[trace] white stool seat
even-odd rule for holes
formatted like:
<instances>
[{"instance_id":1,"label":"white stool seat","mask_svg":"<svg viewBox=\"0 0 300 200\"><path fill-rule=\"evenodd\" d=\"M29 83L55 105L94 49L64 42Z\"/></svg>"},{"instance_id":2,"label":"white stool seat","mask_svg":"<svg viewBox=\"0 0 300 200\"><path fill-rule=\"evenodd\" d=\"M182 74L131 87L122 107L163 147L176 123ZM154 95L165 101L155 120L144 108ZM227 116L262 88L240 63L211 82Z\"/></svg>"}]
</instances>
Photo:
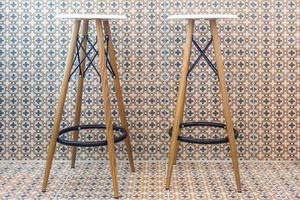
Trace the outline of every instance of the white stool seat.
<instances>
[{"instance_id":1,"label":"white stool seat","mask_svg":"<svg viewBox=\"0 0 300 200\"><path fill-rule=\"evenodd\" d=\"M167 18L168 20L173 19L195 19L193 20L198 19L209 19L207 20L212 19L236 19L238 18L237 15L229 14L194 14L190 15L186 14L181 14L183 15L171 15Z\"/></svg>"},{"instance_id":2,"label":"white stool seat","mask_svg":"<svg viewBox=\"0 0 300 200\"><path fill-rule=\"evenodd\" d=\"M94 14L69 14L63 13L55 16L55 18L60 19L78 19L76 20L85 19L93 19L110 20L125 20L127 19L126 15L112 15Z\"/></svg>"}]
</instances>

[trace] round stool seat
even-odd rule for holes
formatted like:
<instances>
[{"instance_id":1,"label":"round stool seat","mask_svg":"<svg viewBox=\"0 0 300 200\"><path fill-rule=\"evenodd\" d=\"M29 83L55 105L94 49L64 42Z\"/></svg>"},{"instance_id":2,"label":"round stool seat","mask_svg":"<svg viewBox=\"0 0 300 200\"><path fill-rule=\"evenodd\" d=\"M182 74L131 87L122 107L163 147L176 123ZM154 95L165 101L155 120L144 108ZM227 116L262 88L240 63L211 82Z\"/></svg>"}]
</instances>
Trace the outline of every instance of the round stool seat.
<instances>
[{"instance_id":1,"label":"round stool seat","mask_svg":"<svg viewBox=\"0 0 300 200\"><path fill-rule=\"evenodd\" d=\"M226 143L229 141L227 136L223 138L211 139L203 139L190 137L184 136L180 136L179 134L178 139L179 141L184 142L198 144L217 144ZM181 123L180 125L180 129L190 127L210 127L221 128L226 129L226 125L222 123L212 122L200 121L202 122L191 122ZM238 136L238 132L235 128L234 130L234 134L235 140ZM172 131L173 127L171 127L169 131L170 138L172 135Z\"/></svg>"},{"instance_id":2,"label":"round stool seat","mask_svg":"<svg viewBox=\"0 0 300 200\"><path fill-rule=\"evenodd\" d=\"M106 126L103 124L90 124L86 125L82 125L65 128L59 131L59 136L56 141L62 144L70 146L87 147L106 146L107 144L107 140L97 141L86 142L80 141L73 141L67 140L62 137L62 135L69 133L71 133L74 131L78 131L82 129L106 129ZM113 130L116 131L120 132L120 135L118 136L114 136L114 142L117 143L122 141L127 137L127 133L125 129L121 127L113 125Z\"/></svg>"},{"instance_id":3,"label":"round stool seat","mask_svg":"<svg viewBox=\"0 0 300 200\"><path fill-rule=\"evenodd\" d=\"M94 14L83 14L75 13L71 14L63 13L55 16L55 18L60 19L73 19L80 20L84 19L93 20L97 19L108 20L125 20L127 19L126 15L112 15Z\"/></svg>"},{"instance_id":4,"label":"round stool seat","mask_svg":"<svg viewBox=\"0 0 300 200\"><path fill-rule=\"evenodd\" d=\"M168 20L173 19L194 19L192 20L201 19L205 19L209 20L212 19L237 19L238 17L237 15L229 14L181 14L179 15L171 15L167 18Z\"/></svg>"}]
</instances>

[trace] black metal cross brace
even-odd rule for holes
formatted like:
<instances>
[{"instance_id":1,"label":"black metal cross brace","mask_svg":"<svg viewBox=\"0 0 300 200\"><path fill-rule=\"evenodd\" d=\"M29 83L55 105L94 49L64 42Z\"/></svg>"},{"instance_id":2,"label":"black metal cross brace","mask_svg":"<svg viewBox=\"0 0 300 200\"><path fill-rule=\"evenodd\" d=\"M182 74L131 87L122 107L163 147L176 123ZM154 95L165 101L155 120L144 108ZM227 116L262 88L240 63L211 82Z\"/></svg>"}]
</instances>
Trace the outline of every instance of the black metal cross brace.
<instances>
[{"instance_id":1,"label":"black metal cross brace","mask_svg":"<svg viewBox=\"0 0 300 200\"><path fill-rule=\"evenodd\" d=\"M76 47L76 51L73 62L73 66L75 66L75 67L71 74L69 78L69 80L78 69L79 69L79 76L80 76L84 77L86 73L87 70L92 66L94 70L95 70L101 81L101 76L94 63L95 58L99 55L99 51L95 48L97 43L97 37L94 42L87 36L78 37L80 36L77 37ZM115 78L115 72L114 72L109 59L109 36L105 34L105 38L104 42L106 45L105 55L106 61L106 66L112 76L112 78ZM89 49L87 53L86 50L83 46L83 43L85 39L87 40L89 47ZM82 64L87 58L88 62L83 72L80 66L82 65ZM84 58L80 59L80 50L81 50L85 53ZM93 52L93 55L89 55L92 54Z\"/></svg>"},{"instance_id":2,"label":"black metal cross brace","mask_svg":"<svg viewBox=\"0 0 300 200\"><path fill-rule=\"evenodd\" d=\"M211 38L209 42L207 44L203 50L200 47L194 39L193 37L192 40L192 41L195 46L200 53L200 54L193 64L190 66L187 76L188 76L200 60L203 57L210 67L214 72L216 74L218 74L217 69L215 66L209 59L206 55L207 54L205 54L207 50L211 44L213 40L213 38Z\"/></svg>"}]
</instances>

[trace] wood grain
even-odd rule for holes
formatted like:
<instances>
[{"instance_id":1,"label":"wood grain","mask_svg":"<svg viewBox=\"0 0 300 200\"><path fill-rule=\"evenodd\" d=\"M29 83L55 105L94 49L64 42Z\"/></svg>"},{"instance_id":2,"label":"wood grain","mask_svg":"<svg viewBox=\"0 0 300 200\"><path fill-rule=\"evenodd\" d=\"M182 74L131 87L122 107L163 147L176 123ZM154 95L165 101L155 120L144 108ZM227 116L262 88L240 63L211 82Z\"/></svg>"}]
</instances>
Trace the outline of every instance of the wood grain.
<instances>
[{"instance_id":1,"label":"wood grain","mask_svg":"<svg viewBox=\"0 0 300 200\"><path fill-rule=\"evenodd\" d=\"M116 163L116 159L114 141L113 135L112 118L110 101L109 88L107 73L106 62L104 45L104 35L103 31L102 22L101 20L96 20L97 38L98 43L100 67L101 72L102 86L104 103L105 119L106 128L106 132L108 147L110 165L111 169L113 188L114 193L114 197L117 198L119 197L118 184L117 174Z\"/></svg>"},{"instance_id":2,"label":"wood grain","mask_svg":"<svg viewBox=\"0 0 300 200\"><path fill-rule=\"evenodd\" d=\"M122 92L122 88L120 83L117 65L116 58L113 45L112 42L112 35L110 30L110 26L108 21L104 21L104 26L105 34L109 36L109 46L108 44L109 50L109 56L112 68L115 74L114 84L115 88L118 105L118 109L121 120L121 124L123 128L127 131L128 135L125 140L125 143L129 161L130 163L131 171L133 172L135 171L133 157L132 149L130 140L130 136L129 132L128 125L126 118L125 108L123 100Z\"/></svg>"},{"instance_id":3,"label":"wood grain","mask_svg":"<svg viewBox=\"0 0 300 200\"><path fill-rule=\"evenodd\" d=\"M73 66L73 62L75 51L78 33L79 33L80 25L80 20L75 20L74 25L69 52L67 60L67 63L64 75L64 77L61 89L59 102L58 103L55 116L53 131L51 137L48 153L46 164L43 181L42 187L42 191L45 192L48 184L49 175L51 170L52 163L56 147L56 144L61 121L63 112L64 105L68 88L68 82L71 71Z\"/></svg>"},{"instance_id":4,"label":"wood grain","mask_svg":"<svg viewBox=\"0 0 300 200\"><path fill-rule=\"evenodd\" d=\"M170 146L169 158L168 165L166 183L166 189L169 189L171 181L173 166L176 156L178 152L178 137L180 130L180 125L182 121L186 95L187 77L188 72L189 68L189 63L191 51L194 25L194 20L188 20L187 33L186 37L186 41L184 49L183 66L181 72L180 82L177 100L176 106L175 117L173 125L172 136Z\"/></svg>"},{"instance_id":5,"label":"wood grain","mask_svg":"<svg viewBox=\"0 0 300 200\"><path fill-rule=\"evenodd\" d=\"M229 101L228 96L225 79L225 71L222 59L222 57L220 45L220 39L218 35L216 20L210 20L210 26L213 39L213 44L215 56L216 63L218 71L219 83L222 98L223 106L224 117L226 122L226 127L231 151L231 155L235 177L236 182L237 190L239 193L241 191L240 180L239 165L238 160L238 156L235 138L234 137L234 133L233 124L230 111Z\"/></svg>"},{"instance_id":6,"label":"wood grain","mask_svg":"<svg viewBox=\"0 0 300 200\"><path fill-rule=\"evenodd\" d=\"M83 75L81 76L79 76L77 84L76 106L75 109L74 126L78 126L80 123L81 113L82 101L83 91L84 79ZM83 35L84 36L84 40L82 44L83 48L80 49L80 62L83 58L84 59L87 47L88 27L88 20L83 20L82 36ZM75 166L76 155L77 147L73 146L72 148L71 146L71 168L74 168ZM78 130L73 132L73 140L76 141L77 141L79 136L79 132ZM84 72L85 68L85 59L80 66L81 70L81 72Z\"/></svg>"}]
</instances>

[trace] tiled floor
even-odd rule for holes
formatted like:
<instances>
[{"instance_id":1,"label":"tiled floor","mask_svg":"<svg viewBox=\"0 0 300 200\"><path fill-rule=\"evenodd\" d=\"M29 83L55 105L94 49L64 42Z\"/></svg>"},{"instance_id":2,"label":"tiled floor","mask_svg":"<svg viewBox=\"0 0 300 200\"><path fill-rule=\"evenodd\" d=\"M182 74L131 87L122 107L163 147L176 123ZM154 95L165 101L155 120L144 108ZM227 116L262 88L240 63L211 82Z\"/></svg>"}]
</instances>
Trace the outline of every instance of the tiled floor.
<instances>
[{"instance_id":1,"label":"tiled floor","mask_svg":"<svg viewBox=\"0 0 300 200\"><path fill-rule=\"evenodd\" d=\"M152 199L156 200L161 199L249 199L300 199L300 163L284 162L248 162L241 162L242 184L242 193L236 193L230 162L178 162L174 170L174 174L172 182L172 188L169 192L164 189L166 163L162 162L136 162L136 172L131 174L127 162L118 162L118 167L121 199ZM0 161L0 199L110 199L113 197L109 167L107 163L93 162L78 162L76 168L72 170L69 167L69 162L55 162L50 177L48 189L46 193L41 193L41 180L44 168L44 162Z\"/></svg>"}]
</instances>

